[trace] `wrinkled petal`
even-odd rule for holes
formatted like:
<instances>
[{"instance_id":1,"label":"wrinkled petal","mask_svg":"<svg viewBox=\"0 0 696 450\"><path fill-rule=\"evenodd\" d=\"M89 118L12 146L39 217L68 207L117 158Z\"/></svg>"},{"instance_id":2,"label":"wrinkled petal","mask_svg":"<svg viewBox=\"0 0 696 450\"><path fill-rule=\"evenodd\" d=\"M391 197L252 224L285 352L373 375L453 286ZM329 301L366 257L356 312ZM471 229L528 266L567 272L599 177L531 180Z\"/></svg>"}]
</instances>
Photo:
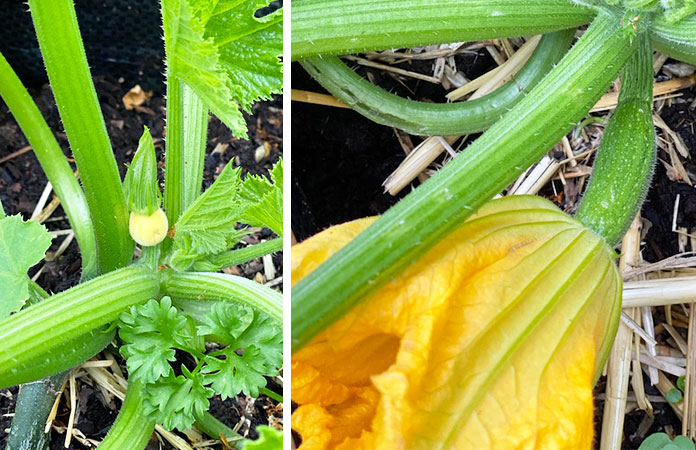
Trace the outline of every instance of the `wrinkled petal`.
<instances>
[{"instance_id":1,"label":"wrinkled petal","mask_svg":"<svg viewBox=\"0 0 696 450\"><path fill-rule=\"evenodd\" d=\"M301 405L293 415L293 426L305 440L317 441L316 436L323 436L321 449L531 449L592 448L592 384L610 346L620 311L621 281L609 247L601 239L548 202L538 197L509 197L489 203L390 282L381 287L293 356L292 380L293 400ZM364 219L332 228L293 248L292 263L293 284L301 279L367 227L375 219ZM302 408L322 408L314 428Z\"/></svg>"}]
</instances>

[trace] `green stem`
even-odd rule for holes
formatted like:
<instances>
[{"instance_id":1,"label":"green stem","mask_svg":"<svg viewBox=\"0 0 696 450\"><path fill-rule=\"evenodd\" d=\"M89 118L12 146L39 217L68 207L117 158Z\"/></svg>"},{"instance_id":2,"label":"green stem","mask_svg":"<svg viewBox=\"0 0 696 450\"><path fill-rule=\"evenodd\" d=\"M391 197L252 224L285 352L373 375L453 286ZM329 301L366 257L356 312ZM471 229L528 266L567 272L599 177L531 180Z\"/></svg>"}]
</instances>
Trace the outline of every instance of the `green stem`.
<instances>
[{"instance_id":1,"label":"green stem","mask_svg":"<svg viewBox=\"0 0 696 450\"><path fill-rule=\"evenodd\" d=\"M292 7L292 60L320 55L354 53L369 50L375 50L508 37L527 36L576 27L588 23L596 14L593 10L577 6L568 0L409 0L383 2L371 0L294 0Z\"/></svg>"},{"instance_id":2,"label":"green stem","mask_svg":"<svg viewBox=\"0 0 696 450\"><path fill-rule=\"evenodd\" d=\"M621 240L644 200L653 174L656 156L655 134L652 117L653 87L652 54L648 35L641 36L639 47L623 69L621 91L618 104L605 130L594 165L593 172L586 192L578 209L576 217L594 231L605 238L609 244L615 245Z\"/></svg>"},{"instance_id":3,"label":"green stem","mask_svg":"<svg viewBox=\"0 0 696 450\"><path fill-rule=\"evenodd\" d=\"M387 281L467 218L483 204L503 189L564 136L587 112L607 89L636 46L636 37L632 25L619 16L600 13L577 43L551 72L515 107L455 159L382 216L350 243L331 257L313 272L294 286L292 294L292 347L294 351L306 344L309 340L348 311L370 292Z\"/></svg>"},{"instance_id":4,"label":"green stem","mask_svg":"<svg viewBox=\"0 0 696 450\"><path fill-rule=\"evenodd\" d=\"M193 264L196 271L217 271L223 268L236 266L268 254L282 251L283 247L283 238L275 238L270 240L243 248L229 251L224 253L213 256L206 261L200 261Z\"/></svg>"},{"instance_id":5,"label":"green stem","mask_svg":"<svg viewBox=\"0 0 696 450\"><path fill-rule=\"evenodd\" d=\"M167 270L162 272L161 290L163 295L168 295L174 298L195 299L202 300L239 301L266 313L275 319L278 323L282 323L283 318L282 309L282 295L267 287L246 278L226 274L194 272L189 273Z\"/></svg>"},{"instance_id":6,"label":"green stem","mask_svg":"<svg viewBox=\"0 0 696 450\"><path fill-rule=\"evenodd\" d=\"M196 428L202 431L213 439L220 439L220 435L224 436L232 448L239 449L243 447L240 443L245 441L240 435L209 413L205 413L200 417L198 417L195 423Z\"/></svg>"},{"instance_id":7,"label":"green stem","mask_svg":"<svg viewBox=\"0 0 696 450\"><path fill-rule=\"evenodd\" d=\"M281 403L283 403L283 396L276 393L269 389L264 387L260 387L258 391L273 399Z\"/></svg>"},{"instance_id":8,"label":"green stem","mask_svg":"<svg viewBox=\"0 0 696 450\"><path fill-rule=\"evenodd\" d=\"M150 268L152 270L156 271L158 270L160 254L160 244L155 246L143 246L141 249L142 253L139 262Z\"/></svg>"},{"instance_id":9,"label":"green stem","mask_svg":"<svg viewBox=\"0 0 696 450\"><path fill-rule=\"evenodd\" d=\"M671 57L691 64L696 66L696 15L693 15L677 23L669 23L665 18L656 18L650 26L651 40L654 48L659 51Z\"/></svg>"},{"instance_id":10,"label":"green stem","mask_svg":"<svg viewBox=\"0 0 696 450\"><path fill-rule=\"evenodd\" d=\"M337 98L361 114L375 122L404 130L412 134L434 136L468 134L482 131L491 125L528 93L553 67L562 57L568 49L574 36L574 28L545 35L528 61L515 77L500 88L485 96L471 101L450 103L432 103L410 100L388 92L362 78L335 56L325 56L307 59L300 62L308 73Z\"/></svg>"},{"instance_id":11,"label":"green stem","mask_svg":"<svg viewBox=\"0 0 696 450\"><path fill-rule=\"evenodd\" d=\"M208 109L196 94L185 83L169 73L167 79L167 106L165 180L164 205L168 220L170 225L174 225L181 214L201 194L207 132L208 118Z\"/></svg>"},{"instance_id":12,"label":"green stem","mask_svg":"<svg viewBox=\"0 0 696 450\"><path fill-rule=\"evenodd\" d=\"M152 435L155 426L155 422L144 416L142 412L143 408L143 395L142 397L143 386L139 383L131 381L128 386L125 398L116 420L109 431L106 437L98 447L101 450L120 450L124 449L133 450L141 450L145 449Z\"/></svg>"},{"instance_id":13,"label":"green stem","mask_svg":"<svg viewBox=\"0 0 696 450\"><path fill-rule=\"evenodd\" d=\"M123 266L131 259L134 244L128 233L128 214L117 166L111 147L86 58L72 0L30 0L29 5L48 76L82 181L96 234L98 272L104 273Z\"/></svg>"},{"instance_id":14,"label":"green stem","mask_svg":"<svg viewBox=\"0 0 696 450\"><path fill-rule=\"evenodd\" d=\"M157 273L145 267L136 265L105 274L55 295L40 303L28 307L0 321L0 388L28 382L72 368L103 349L113 338L114 330L105 330L105 326L115 320L119 314L132 305L144 303L159 293L159 278Z\"/></svg>"},{"instance_id":15,"label":"green stem","mask_svg":"<svg viewBox=\"0 0 696 450\"><path fill-rule=\"evenodd\" d=\"M96 276L97 258L95 235L86 198L78 182L59 145L41 113L24 86L2 54L0 54L0 94L32 147L42 167L58 196L65 211L80 247L82 258L82 277L88 279Z\"/></svg>"}]
</instances>

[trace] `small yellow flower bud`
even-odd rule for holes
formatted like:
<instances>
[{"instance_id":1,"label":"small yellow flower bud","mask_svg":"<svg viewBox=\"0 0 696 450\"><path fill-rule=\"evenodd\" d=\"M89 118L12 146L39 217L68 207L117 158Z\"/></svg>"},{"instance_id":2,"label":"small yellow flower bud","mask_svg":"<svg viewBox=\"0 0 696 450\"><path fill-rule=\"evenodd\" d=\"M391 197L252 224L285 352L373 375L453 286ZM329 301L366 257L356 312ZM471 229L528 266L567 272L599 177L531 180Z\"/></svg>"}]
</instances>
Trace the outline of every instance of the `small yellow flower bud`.
<instances>
[{"instance_id":1,"label":"small yellow flower bud","mask_svg":"<svg viewBox=\"0 0 696 450\"><path fill-rule=\"evenodd\" d=\"M168 219L163 211L160 207L152 215L142 214L138 214L134 212L130 212L129 229L130 235L136 242L142 246L153 246L158 244L163 241L167 234L168 228Z\"/></svg>"}]
</instances>

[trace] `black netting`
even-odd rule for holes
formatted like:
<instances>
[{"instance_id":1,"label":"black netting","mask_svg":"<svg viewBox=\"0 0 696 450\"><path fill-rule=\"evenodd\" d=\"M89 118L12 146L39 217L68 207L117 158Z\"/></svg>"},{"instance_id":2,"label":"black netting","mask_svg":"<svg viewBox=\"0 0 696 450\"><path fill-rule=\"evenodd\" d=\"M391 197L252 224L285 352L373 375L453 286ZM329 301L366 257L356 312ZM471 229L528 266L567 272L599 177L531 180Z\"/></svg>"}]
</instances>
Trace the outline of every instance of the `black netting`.
<instances>
[{"instance_id":1,"label":"black netting","mask_svg":"<svg viewBox=\"0 0 696 450\"><path fill-rule=\"evenodd\" d=\"M145 90L164 91L163 76L164 45L162 38L161 19L158 0L75 0L75 7L88 59L94 76L124 77L126 85L141 84ZM0 0L0 50L24 82L31 87L46 83L46 77L26 0ZM259 12L261 16L282 5L282 1L274 1L271 6Z\"/></svg>"}]
</instances>

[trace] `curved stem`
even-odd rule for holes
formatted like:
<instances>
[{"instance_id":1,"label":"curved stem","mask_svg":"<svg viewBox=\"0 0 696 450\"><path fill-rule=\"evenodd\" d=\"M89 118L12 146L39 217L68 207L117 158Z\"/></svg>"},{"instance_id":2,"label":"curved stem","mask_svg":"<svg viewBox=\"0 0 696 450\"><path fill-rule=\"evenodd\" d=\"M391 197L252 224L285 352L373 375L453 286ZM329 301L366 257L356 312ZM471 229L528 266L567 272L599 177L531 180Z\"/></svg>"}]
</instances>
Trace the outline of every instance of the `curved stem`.
<instances>
[{"instance_id":1,"label":"curved stem","mask_svg":"<svg viewBox=\"0 0 696 450\"><path fill-rule=\"evenodd\" d=\"M636 36L631 24L619 16L600 13L582 37L557 66L515 107L445 167L388 211L355 239L294 286L292 294L292 346L294 351L306 344L310 339L349 310L371 291L384 283L500 191L562 138L577 121L581 119L605 91L636 46Z\"/></svg>"},{"instance_id":2,"label":"curved stem","mask_svg":"<svg viewBox=\"0 0 696 450\"><path fill-rule=\"evenodd\" d=\"M155 427L155 422L143 415L142 410L143 399L142 394L143 386L139 383L131 381L128 385L125 398L116 420L103 441L97 448L101 450L120 450L124 449L133 450L141 450L145 449L151 437Z\"/></svg>"},{"instance_id":3,"label":"curved stem","mask_svg":"<svg viewBox=\"0 0 696 450\"><path fill-rule=\"evenodd\" d=\"M408 0L382 2L371 0L294 0L292 7L292 59L300 59L320 55L354 53L363 51L498 38L535 35L579 26L588 23L597 14L593 10L581 7L568 0Z\"/></svg>"},{"instance_id":4,"label":"curved stem","mask_svg":"<svg viewBox=\"0 0 696 450\"><path fill-rule=\"evenodd\" d=\"M439 104L410 100L388 92L364 79L353 71L337 57L327 56L306 59L301 62L306 71L332 94L358 112L375 122L404 130L412 134L434 136L458 135L479 132L489 127L522 98L543 78L564 55L571 43L574 35L574 28L548 34L543 37L529 60L514 78L498 89L483 97L470 101Z\"/></svg>"},{"instance_id":5,"label":"curved stem","mask_svg":"<svg viewBox=\"0 0 696 450\"><path fill-rule=\"evenodd\" d=\"M693 15L677 23L669 23L666 19L662 18L655 19L650 27L652 45L655 49L671 57L691 64L696 66L696 15Z\"/></svg>"},{"instance_id":6,"label":"curved stem","mask_svg":"<svg viewBox=\"0 0 696 450\"><path fill-rule=\"evenodd\" d=\"M612 245L617 244L622 238L643 202L650 184L656 159L656 145L652 114L653 92L652 53L648 35L641 36L639 47L623 69L621 90L618 105L605 129L588 187L579 206L576 217L591 229L603 237Z\"/></svg>"},{"instance_id":7,"label":"curved stem","mask_svg":"<svg viewBox=\"0 0 696 450\"><path fill-rule=\"evenodd\" d=\"M86 198L78 182L59 145L41 113L24 86L2 54L0 54L0 94L26 137L48 178L57 194L66 213L79 244L82 257L82 279L89 279L96 275L97 256L95 234Z\"/></svg>"},{"instance_id":8,"label":"curved stem","mask_svg":"<svg viewBox=\"0 0 696 450\"><path fill-rule=\"evenodd\" d=\"M213 439L220 439L221 435L224 436L232 448L239 449L244 446L240 444L245 441L240 435L209 413L206 413L196 419L195 426Z\"/></svg>"},{"instance_id":9,"label":"curved stem","mask_svg":"<svg viewBox=\"0 0 696 450\"><path fill-rule=\"evenodd\" d=\"M279 237L273 239L243 248L229 251L211 257L206 261L201 261L194 263L194 269L198 271L216 271L226 267L230 267L238 265L271 253L282 251L283 247L283 239Z\"/></svg>"},{"instance_id":10,"label":"curved stem","mask_svg":"<svg viewBox=\"0 0 696 450\"><path fill-rule=\"evenodd\" d=\"M98 269L101 274L123 266L131 259L134 244L128 232L128 214L119 174L85 55L72 0L29 0L32 17L49 79L66 133L80 173L96 234Z\"/></svg>"},{"instance_id":11,"label":"curved stem","mask_svg":"<svg viewBox=\"0 0 696 450\"><path fill-rule=\"evenodd\" d=\"M281 323L283 319L282 308L282 295L267 287L246 278L226 274L195 272L179 272L167 270L162 273L161 291L163 295L168 295L174 298L209 300L238 301L266 313Z\"/></svg>"},{"instance_id":12,"label":"curved stem","mask_svg":"<svg viewBox=\"0 0 696 450\"><path fill-rule=\"evenodd\" d=\"M35 380L70 368L82 362L104 348L112 340L114 330L105 330L105 326L116 319L120 313L132 305L143 303L157 295L159 290L159 278L157 273L140 265L136 265L108 273L53 296L0 321L0 387L6 387Z\"/></svg>"}]
</instances>

